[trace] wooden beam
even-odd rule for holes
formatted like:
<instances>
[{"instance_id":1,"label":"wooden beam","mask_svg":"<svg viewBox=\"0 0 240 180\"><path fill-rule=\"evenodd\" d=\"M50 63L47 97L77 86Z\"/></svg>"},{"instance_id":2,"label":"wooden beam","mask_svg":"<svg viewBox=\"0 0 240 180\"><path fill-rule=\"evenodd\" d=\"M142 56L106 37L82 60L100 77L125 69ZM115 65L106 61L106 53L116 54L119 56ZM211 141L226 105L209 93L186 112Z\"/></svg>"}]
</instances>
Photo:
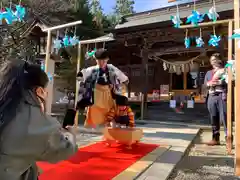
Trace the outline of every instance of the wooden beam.
<instances>
[{"instance_id":1,"label":"wooden beam","mask_svg":"<svg viewBox=\"0 0 240 180\"><path fill-rule=\"evenodd\" d=\"M238 93L240 90L240 73L236 73L235 88L235 129L235 174L236 176L240 176L240 107L238 102L240 102L240 93ZM239 0L234 0L234 29L239 29L239 15L240 17L239 8L240 8L239 4ZM235 39L235 60L236 72L240 72L240 48L238 48L238 44L239 40L237 39Z\"/></svg>"},{"instance_id":2,"label":"wooden beam","mask_svg":"<svg viewBox=\"0 0 240 180\"><path fill-rule=\"evenodd\" d=\"M105 38L99 38L87 40L81 41L81 44L89 44L100 43L112 41L116 40L111 37L107 37Z\"/></svg>"},{"instance_id":3,"label":"wooden beam","mask_svg":"<svg viewBox=\"0 0 240 180\"><path fill-rule=\"evenodd\" d=\"M213 26L223 24L228 24L231 20L232 22L235 20L231 19L226 19L228 20L219 20L215 22L209 22L199 23L198 26L192 25L193 24L187 25L182 25L178 28L182 29L195 28L197 28L207 26Z\"/></svg>"},{"instance_id":4,"label":"wooden beam","mask_svg":"<svg viewBox=\"0 0 240 180\"><path fill-rule=\"evenodd\" d=\"M69 23L56 26L48 28L41 30L44 32L56 30L69 27L79 25L77 24L82 24L82 21L80 20L78 21L77 21Z\"/></svg>"},{"instance_id":5,"label":"wooden beam","mask_svg":"<svg viewBox=\"0 0 240 180\"><path fill-rule=\"evenodd\" d=\"M228 103L227 104L227 136L228 141L227 142L227 148L228 154L232 154L232 140L231 142L232 136L232 102L232 70L229 66L228 71L228 87L227 102L230 102ZM229 38L228 43L228 60L231 60L232 58L232 40L233 39ZM233 23L234 22L230 21L229 22L228 29L229 27L228 33L228 37L231 37L233 32Z\"/></svg>"}]
</instances>

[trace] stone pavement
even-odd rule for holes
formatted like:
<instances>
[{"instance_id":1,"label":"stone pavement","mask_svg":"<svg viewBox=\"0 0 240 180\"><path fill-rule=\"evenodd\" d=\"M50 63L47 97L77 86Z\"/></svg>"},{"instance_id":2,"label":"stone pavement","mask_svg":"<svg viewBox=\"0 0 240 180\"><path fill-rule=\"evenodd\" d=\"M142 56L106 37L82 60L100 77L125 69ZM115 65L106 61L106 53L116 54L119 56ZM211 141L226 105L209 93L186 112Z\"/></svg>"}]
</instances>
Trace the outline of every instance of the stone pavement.
<instances>
[{"instance_id":1,"label":"stone pavement","mask_svg":"<svg viewBox=\"0 0 240 180\"><path fill-rule=\"evenodd\" d=\"M144 137L141 142L156 144L158 144L161 146L153 152L143 158L120 174L119 178L114 179L116 180L121 179L130 180L134 179L143 180L163 180L167 179L175 167L177 163L181 160L185 152L189 147L196 136L199 132L199 128L190 127L179 125L163 124L160 123L156 124L150 124L137 126L143 129L144 133ZM79 146L84 146L90 143L96 142L101 140L101 136L100 132L90 132L82 128L82 130L77 137Z\"/></svg>"}]
</instances>

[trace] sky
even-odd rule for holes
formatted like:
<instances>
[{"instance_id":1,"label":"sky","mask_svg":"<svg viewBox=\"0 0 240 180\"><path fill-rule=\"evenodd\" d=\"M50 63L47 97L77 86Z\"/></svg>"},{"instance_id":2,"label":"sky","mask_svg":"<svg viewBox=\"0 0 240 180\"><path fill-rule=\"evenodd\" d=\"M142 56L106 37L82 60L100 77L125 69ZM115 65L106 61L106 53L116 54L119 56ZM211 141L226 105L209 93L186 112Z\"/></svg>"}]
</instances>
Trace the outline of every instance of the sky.
<instances>
[{"instance_id":1,"label":"sky","mask_svg":"<svg viewBox=\"0 0 240 180\"><path fill-rule=\"evenodd\" d=\"M168 0L135 0L135 4L134 7L136 12L140 12L149 10L161 8L161 7L169 5L173 5L173 3L168 3ZM100 2L103 8L105 13L111 13L115 3L115 0L100 0ZM190 2L188 1L192 2L194 0L179 0L177 1L181 3Z\"/></svg>"}]
</instances>

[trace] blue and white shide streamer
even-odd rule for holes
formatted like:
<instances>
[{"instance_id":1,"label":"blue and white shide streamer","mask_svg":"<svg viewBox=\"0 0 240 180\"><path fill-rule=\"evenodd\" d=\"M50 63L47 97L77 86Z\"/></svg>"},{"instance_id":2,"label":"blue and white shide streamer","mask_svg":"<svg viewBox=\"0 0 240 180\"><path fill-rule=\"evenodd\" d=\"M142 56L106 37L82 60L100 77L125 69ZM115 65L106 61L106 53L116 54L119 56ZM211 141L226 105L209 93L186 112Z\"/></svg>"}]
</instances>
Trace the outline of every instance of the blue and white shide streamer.
<instances>
[{"instance_id":1,"label":"blue and white shide streamer","mask_svg":"<svg viewBox=\"0 0 240 180\"><path fill-rule=\"evenodd\" d=\"M215 47L219 46L219 42L221 41L221 37L216 35L212 35L209 37L211 37L208 42L209 46L211 46Z\"/></svg>"},{"instance_id":2,"label":"blue and white shide streamer","mask_svg":"<svg viewBox=\"0 0 240 180\"><path fill-rule=\"evenodd\" d=\"M47 72L47 74L49 81L51 81L52 83L53 79L53 75L51 73ZM41 68L44 72L45 70L45 65L43 61L41 63Z\"/></svg>"},{"instance_id":3,"label":"blue and white shide streamer","mask_svg":"<svg viewBox=\"0 0 240 180\"><path fill-rule=\"evenodd\" d=\"M185 37L184 41L185 47L186 48L190 48L190 42L191 44L190 39L189 37Z\"/></svg>"},{"instance_id":4,"label":"blue and white shide streamer","mask_svg":"<svg viewBox=\"0 0 240 180\"><path fill-rule=\"evenodd\" d=\"M50 82L54 81L53 80L53 75L52 74L48 72L47 75Z\"/></svg>"},{"instance_id":5,"label":"blue and white shide streamer","mask_svg":"<svg viewBox=\"0 0 240 180\"><path fill-rule=\"evenodd\" d=\"M190 23L195 26L199 26L197 25L202 22L203 20L204 22L204 17L205 15L204 14L200 14L198 11L194 10L193 10L191 15L188 16L187 19L186 23Z\"/></svg>"},{"instance_id":6,"label":"blue and white shide streamer","mask_svg":"<svg viewBox=\"0 0 240 180\"><path fill-rule=\"evenodd\" d=\"M203 47L205 43L204 42L202 37L196 37L196 47Z\"/></svg>"},{"instance_id":7,"label":"blue and white shide streamer","mask_svg":"<svg viewBox=\"0 0 240 180\"><path fill-rule=\"evenodd\" d=\"M57 49L58 49L62 48L63 44L62 46L62 41L59 39L55 39L54 42L54 48Z\"/></svg>"},{"instance_id":8,"label":"blue and white shide streamer","mask_svg":"<svg viewBox=\"0 0 240 180\"><path fill-rule=\"evenodd\" d=\"M208 18L214 22L216 22L219 17L219 15L216 10L215 6L211 7L213 8L210 8L207 14Z\"/></svg>"},{"instance_id":9,"label":"blue and white shide streamer","mask_svg":"<svg viewBox=\"0 0 240 180\"><path fill-rule=\"evenodd\" d=\"M171 16L171 18L170 18L173 23L175 28L179 28L182 23L183 23L180 18L179 10L178 3L177 5L177 11L175 16Z\"/></svg>"},{"instance_id":10,"label":"blue and white shide streamer","mask_svg":"<svg viewBox=\"0 0 240 180\"><path fill-rule=\"evenodd\" d=\"M70 41L70 45L73 46L77 45L79 42L79 36L78 38L75 34L72 38L71 36L69 40Z\"/></svg>"},{"instance_id":11,"label":"blue and white shide streamer","mask_svg":"<svg viewBox=\"0 0 240 180\"><path fill-rule=\"evenodd\" d=\"M65 35L62 41L63 41L63 45L66 47L70 46L70 42L69 39L70 39L68 35Z\"/></svg>"},{"instance_id":12,"label":"blue and white shide streamer","mask_svg":"<svg viewBox=\"0 0 240 180\"><path fill-rule=\"evenodd\" d=\"M15 8L16 10L15 11L10 7L4 8L7 10L1 10L0 13L0 26L5 20L6 24L10 25L14 22L19 21L17 22L21 22L23 21L26 14L26 10L23 6L19 4L20 5L16 5Z\"/></svg>"},{"instance_id":13,"label":"blue and white shide streamer","mask_svg":"<svg viewBox=\"0 0 240 180\"><path fill-rule=\"evenodd\" d=\"M179 28L182 23L183 23L180 18L179 14L174 15L176 16L171 16L171 20L173 23L175 28Z\"/></svg>"},{"instance_id":14,"label":"blue and white shide streamer","mask_svg":"<svg viewBox=\"0 0 240 180\"><path fill-rule=\"evenodd\" d=\"M233 39L240 39L240 32L238 32L234 34L230 37L228 38ZM237 41L237 45L239 49L240 47L240 41Z\"/></svg>"}]
</instances>

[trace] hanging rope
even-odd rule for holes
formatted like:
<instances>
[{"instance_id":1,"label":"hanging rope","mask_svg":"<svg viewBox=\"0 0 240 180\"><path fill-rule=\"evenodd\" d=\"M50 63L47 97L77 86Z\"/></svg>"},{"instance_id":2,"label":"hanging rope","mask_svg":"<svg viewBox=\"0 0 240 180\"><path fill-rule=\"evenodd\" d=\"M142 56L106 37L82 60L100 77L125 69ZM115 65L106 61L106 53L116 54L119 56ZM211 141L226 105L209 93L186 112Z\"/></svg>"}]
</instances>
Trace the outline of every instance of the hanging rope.
<instances>
[{"instance_id":1,"label":"hanging rope","mask_svg":"<svg viewBox=\"0 0 240 180\"><path fill-rule=\"evenodd\" d=\"M200 27L200 37L202 37L202 29Z\"/></svg>"},{"instance_id":2,"label":"hanging rope","mask_svg":"<svg viewBox=\"0 0 240 180\"><path fill-rule=\"evenodd\" d=\"M184 61L177 61L171 62L169 61L156 56L149 56L149 59L152 59L159 60L167 64L172 65L182 65L189 64L195 61L201 56L205 53L204 52L199 55L188 60Z\"/></svg>"},{"instance_id":3,"label":"hanging rope","mask_svg":"<svg viewBox=\"0 0 240 180\"><path fill-rule=\"evenodd\" d=\"M179 6L177 2L176 6L177 10L177 14L179 14Z\"/></svg>"},{"instance_id":4,"label":"hanging rope","mask_svg":"<svg viewBox=\"0 0 240 180\"><path fill-rule=\"evenodd\" d=\"M68 27L65 31L65 35L67 35L68 31Z\"/></svg>"},{"instance_id":5,"label":"hanging rope","mask_svg":"<svg viewBox=\"0 0 240 180\"><path fill-rule=\"evenodd\" d=\"M214 27L213 25L213 34L216 35L215 25Z\"/></svg>"},{"instance_id":6,"label":"hanging rope","mask_svg":"<svg viewBox=\"0 0 240 180\"><path fill-rule=\"evenodd\" d=\"M196 0L194 0L194 11L196 11Z\"/></svg>"},{"instance_id":7,"label":"hanging rope","mask_svg":"<svg viewBox=\"0 0 240 180\"><path fill-rule=\"evenodd\" d=\"M215 0L213 0L213 7L216 8L216 4Z\"/></svg>"},{"instance_id":8,"label":"hanging rope","mask_svg":"<svg viewBox=\"0 0 240 180\"><path fill-rule=\"evenodd\" d=\"M103 49L105 49L105 44L106 42L104 40L103 45Z\"/></svg>"},{"instance_id":9,"label":"hanging rope","mask_svg":"<svg viewBox=\"0 0 240 180\"><path fill-rule=\"evenodd\" d=\"M10 0L10 2L9 7L11 11L12 5L12 0Z\"/></svg>"},{"instance_id":10,"label":"hanging rope","mask_svg":"<svg viewBox=\"0 0 240 180\"><path fill-rule=\"evenodd\" d=\"M164 71L169 70L170 73L175 73L175 72L179 74L179 73L184 72L189 72L189 71L193 65L195 61L196 63L198 59L198 58L202 56L204 53L204 52L199 55L186 61L178 61L170 62L166 60L156 56L149 56L149 59L153 59L157 61L162 61L163 63L163 69L166 70Z\"/></svg>"},{"instance_id":11,"label":"hanging rope","mask_svg":"<svg viewBox=\"0 0 240 180\"><path fill-rule=\"evenodd\" d=\"M186 39L188 36L188 29L186 29L185 36Z\"/></svg>"},{"instance_id":12,"label":"hanging rope","mask_svg":"<svg viewBox=\"0 0 240 180\"><path fill-rule=\"evenodd\" d=\"M57 32L57 39L58 39L60 35L59 30Z\"/></svg>"},{"instance_id":13,"label":"hanging rope","mask_svg":"<svg viewBox=\"0 0 240 180\"><path fill-rule=\"evenodd\" d=\"M77 27L75 25L74 36L75 36L77 32Z\"/></svg>"}]
</instances>

